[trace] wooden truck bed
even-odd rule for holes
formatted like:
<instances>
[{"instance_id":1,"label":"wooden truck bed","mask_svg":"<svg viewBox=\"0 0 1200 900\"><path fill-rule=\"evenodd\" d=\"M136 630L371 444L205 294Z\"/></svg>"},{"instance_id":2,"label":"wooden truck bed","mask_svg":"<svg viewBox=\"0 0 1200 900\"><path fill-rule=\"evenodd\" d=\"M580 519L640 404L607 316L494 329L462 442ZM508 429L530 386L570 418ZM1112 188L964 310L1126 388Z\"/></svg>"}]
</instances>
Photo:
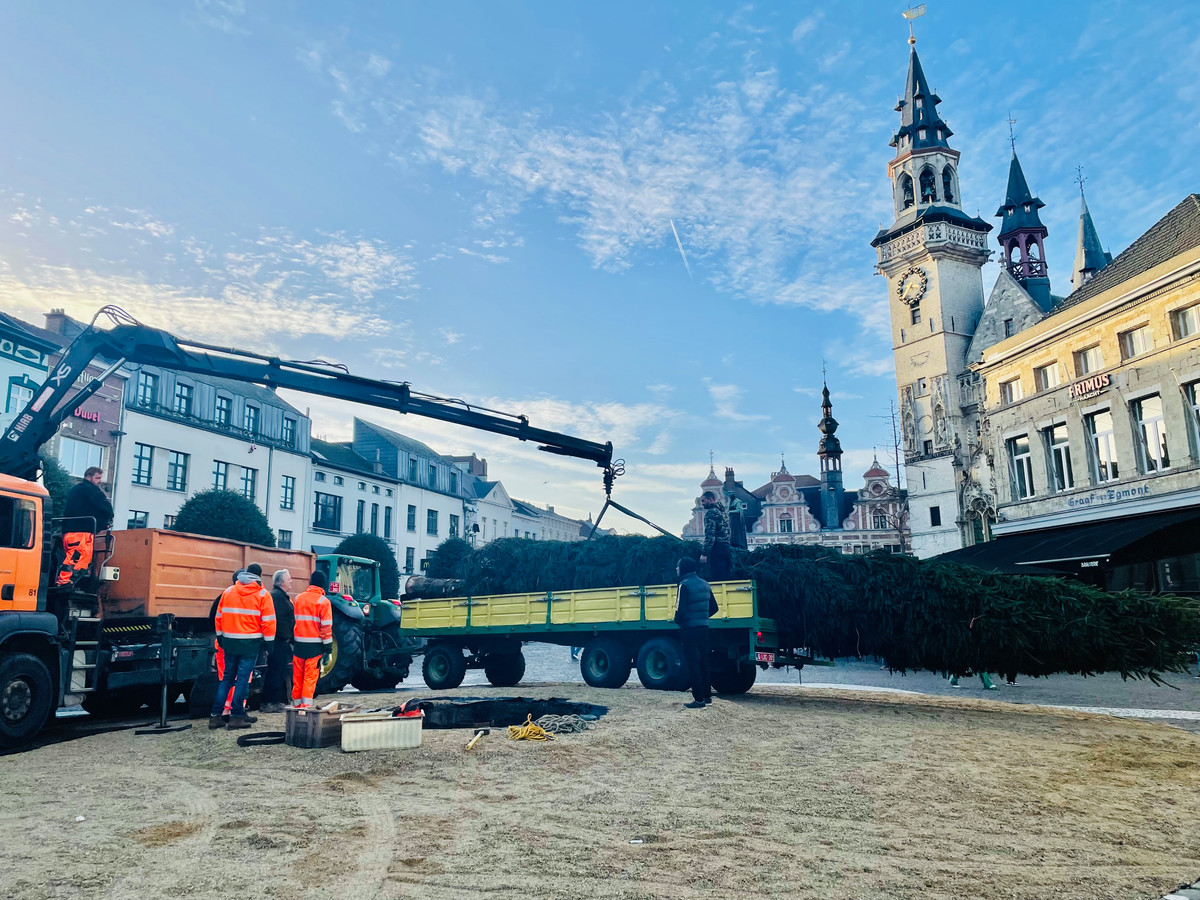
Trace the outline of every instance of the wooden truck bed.
<instances>
[{"instance_id":1,"label":"wooden truck bed","mask_svg":"<svg viewBox=\"0 0 1200 900\"><path fill-rule=\"evenodd\" d=\"M669 584L640 587L625 587L469 597L414 599L404 601L400 629L422 635L458 635L498 631L518 633L611 630L654 629L672 621L677 599L677 585ZM753 581L730 581L711 583L720 611L710 619L710 626L748 628L757 618L755 587Z\"/></svg>"},{"instance_id":2,"label":"wooden truck bed","mask_svg":"<svg viewBox=\"0 0 1200 900\"><path fill-rule=\"evenodd\" d=\"M286 567L299 584L306 584L316 561L312 553L246 544L205 536L154 529L113 531L115 545L113 556L106 564L120 568L119 580L110 583L102 607L104 617L154 616L170 612L180 618L207 618L213 601L231 582L233 572L257 561L262 567L265 586L269 589L273 572Z\"/></svg>"}]
</instances>

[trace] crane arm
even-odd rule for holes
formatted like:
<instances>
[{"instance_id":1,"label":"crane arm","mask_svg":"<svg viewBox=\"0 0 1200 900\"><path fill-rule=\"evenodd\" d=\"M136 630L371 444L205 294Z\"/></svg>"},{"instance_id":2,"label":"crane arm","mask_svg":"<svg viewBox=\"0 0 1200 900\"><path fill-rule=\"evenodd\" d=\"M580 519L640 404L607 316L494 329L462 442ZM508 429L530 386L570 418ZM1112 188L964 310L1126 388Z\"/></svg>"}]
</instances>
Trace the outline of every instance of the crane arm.
<instances>
[{"instance_id":1,"label":"crane arm","mask_svg":"<svg viewBox=\"0 0 1200 900\"><path fill-rule=\"evenodd\" d=\"M472 406L464 402L413 392L409 384L364 378L328 364L285 360L230 348L223 348L179 339L166 332L133 322L127 317L109 331L90 327L69 346L51 375L0 439L0 472L31 480L36 479L39 447L54 434L63 420L122 364L128 362L199 375L207 375L274 388L284 388L443 421L537 443L542 451L593 461L605 470L606 491L611 489L612 442L600 443L531 426L527 417ZM97 357L112 362L103 375L72 393L77 377Z\"/></svg>"}]
</instances>

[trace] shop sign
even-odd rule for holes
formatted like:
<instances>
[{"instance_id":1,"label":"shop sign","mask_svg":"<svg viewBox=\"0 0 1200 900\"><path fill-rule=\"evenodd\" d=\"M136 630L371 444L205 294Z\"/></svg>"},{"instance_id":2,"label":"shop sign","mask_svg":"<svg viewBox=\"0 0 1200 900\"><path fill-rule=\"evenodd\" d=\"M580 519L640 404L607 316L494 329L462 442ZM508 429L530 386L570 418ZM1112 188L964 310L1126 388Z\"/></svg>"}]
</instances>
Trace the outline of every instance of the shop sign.
<instances>
[{"instance_id":1,"label":"shop sign","mask_svg":"<svg viewBox=\"0 0 1200 900\"><path fill-rule=\"evenodd\" d=\"M1151 489L1149 485L1124 488L1117 488L1092 492L1085 496L1072 497L1068 499L1068 508L1074 508L1086 507L1096 505L1103 505L1151 495Z\"/></svg>"},{"instance_id":2,"label":"shop sign","mask_svg":"<svg viewBox=\"0 0 1200 900\"><path fill-rule=\"evenodd\" d=\"M1069 397L1076 400L1083 399L1098 395L1111 385L1111 376L1106 373L1072 383L1069 387Z\"/></svg>"},{"instance_id":3,"label":"shop sign","mask_svg":"<svg viewBox=\"0 0 1200 900\"><path fill-rule=\"evenodd\" d=\"M85 410L81 407L77 407L72 414L77 418L98 423L100 420L100 415L98 412Z\"/></svg>"}]
</instances>

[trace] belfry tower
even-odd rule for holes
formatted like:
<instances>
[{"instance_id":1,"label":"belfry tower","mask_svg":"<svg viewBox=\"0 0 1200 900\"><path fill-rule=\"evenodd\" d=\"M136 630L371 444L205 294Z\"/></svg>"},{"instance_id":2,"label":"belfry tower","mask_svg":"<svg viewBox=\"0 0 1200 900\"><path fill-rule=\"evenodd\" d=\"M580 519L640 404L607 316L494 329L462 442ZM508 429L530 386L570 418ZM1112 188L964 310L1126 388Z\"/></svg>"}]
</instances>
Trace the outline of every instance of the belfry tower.
<instances>
[{"instance_id":1,"label":"belfry tower","mask_svg":"<svg viewBox=\"0 0 1200 900\"><path fill-rule=\"evenodd\" d=\"M818 429L822 435L819 444L819 448L822 520L823 528L841 528L841 519L840 504L843 491L842 452L840 441L836 436L838 422L832 417L832 406L828 386L824 383L822 394L822 417L818 424Z\"/></svg>"},{"instance_id":2,"label":"belfry tower","mask_svg":"<svg viewBox=\"0 0 1200 900\"><path fill-rule=\"evenodd\" d=\"M952 132L938 110L941 99L931 90L915 48L915 38L910 38L911 50L903 98L899 101L900 125L889 144L896 152L887 169L896 215L891 226L879 232L871 243L878 253L878 270L887 277L894 355L899 394L913 552L922 557L960 548L965 520L960 509L959 482L964 463L961 435L976 427L975 399L960 388L959 376L967 372L966 352L984 307L981 269L990 254L986 244L991 225L963 211L958 179L959 153L948 145Z\"/></svg>"},{"instance_id":3,"label":"belfry tower","mask_svg":"<svg viewBox=\"0 0 1200 900\"><path fill-rule=\"evenodd\" d=\"M1011 160L1005 202L995 213L1002 221L1001 230L998 237L1003 251L1002 265L1038 304L1043 311L1049 311L1052 305L1044 245L1049 230L1041 222L1038 210L1046 205L1031 193L1014 147Z\"/></svg>"}]
</instances>

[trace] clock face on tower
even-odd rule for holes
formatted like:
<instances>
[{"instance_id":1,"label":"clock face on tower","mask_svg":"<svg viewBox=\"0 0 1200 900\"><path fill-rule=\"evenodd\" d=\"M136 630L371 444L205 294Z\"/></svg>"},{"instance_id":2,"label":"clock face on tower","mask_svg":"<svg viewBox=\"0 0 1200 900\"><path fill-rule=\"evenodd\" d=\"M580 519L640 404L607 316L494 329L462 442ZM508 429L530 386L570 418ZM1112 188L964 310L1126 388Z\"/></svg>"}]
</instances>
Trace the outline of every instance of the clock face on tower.
<instances>
[{"instance_id":1,"label":"clock face on tower","mask_svg":"<svg viewBox=\"0 0 1200 900\"><path fill-rule=\"evenodd\" d=\"M922 299L927 289L928 283L928 276L920 267L912 267L903 274L897 284L897 292L900 300L910 306L916 306Z\"/></svg>"}]
</instances>

